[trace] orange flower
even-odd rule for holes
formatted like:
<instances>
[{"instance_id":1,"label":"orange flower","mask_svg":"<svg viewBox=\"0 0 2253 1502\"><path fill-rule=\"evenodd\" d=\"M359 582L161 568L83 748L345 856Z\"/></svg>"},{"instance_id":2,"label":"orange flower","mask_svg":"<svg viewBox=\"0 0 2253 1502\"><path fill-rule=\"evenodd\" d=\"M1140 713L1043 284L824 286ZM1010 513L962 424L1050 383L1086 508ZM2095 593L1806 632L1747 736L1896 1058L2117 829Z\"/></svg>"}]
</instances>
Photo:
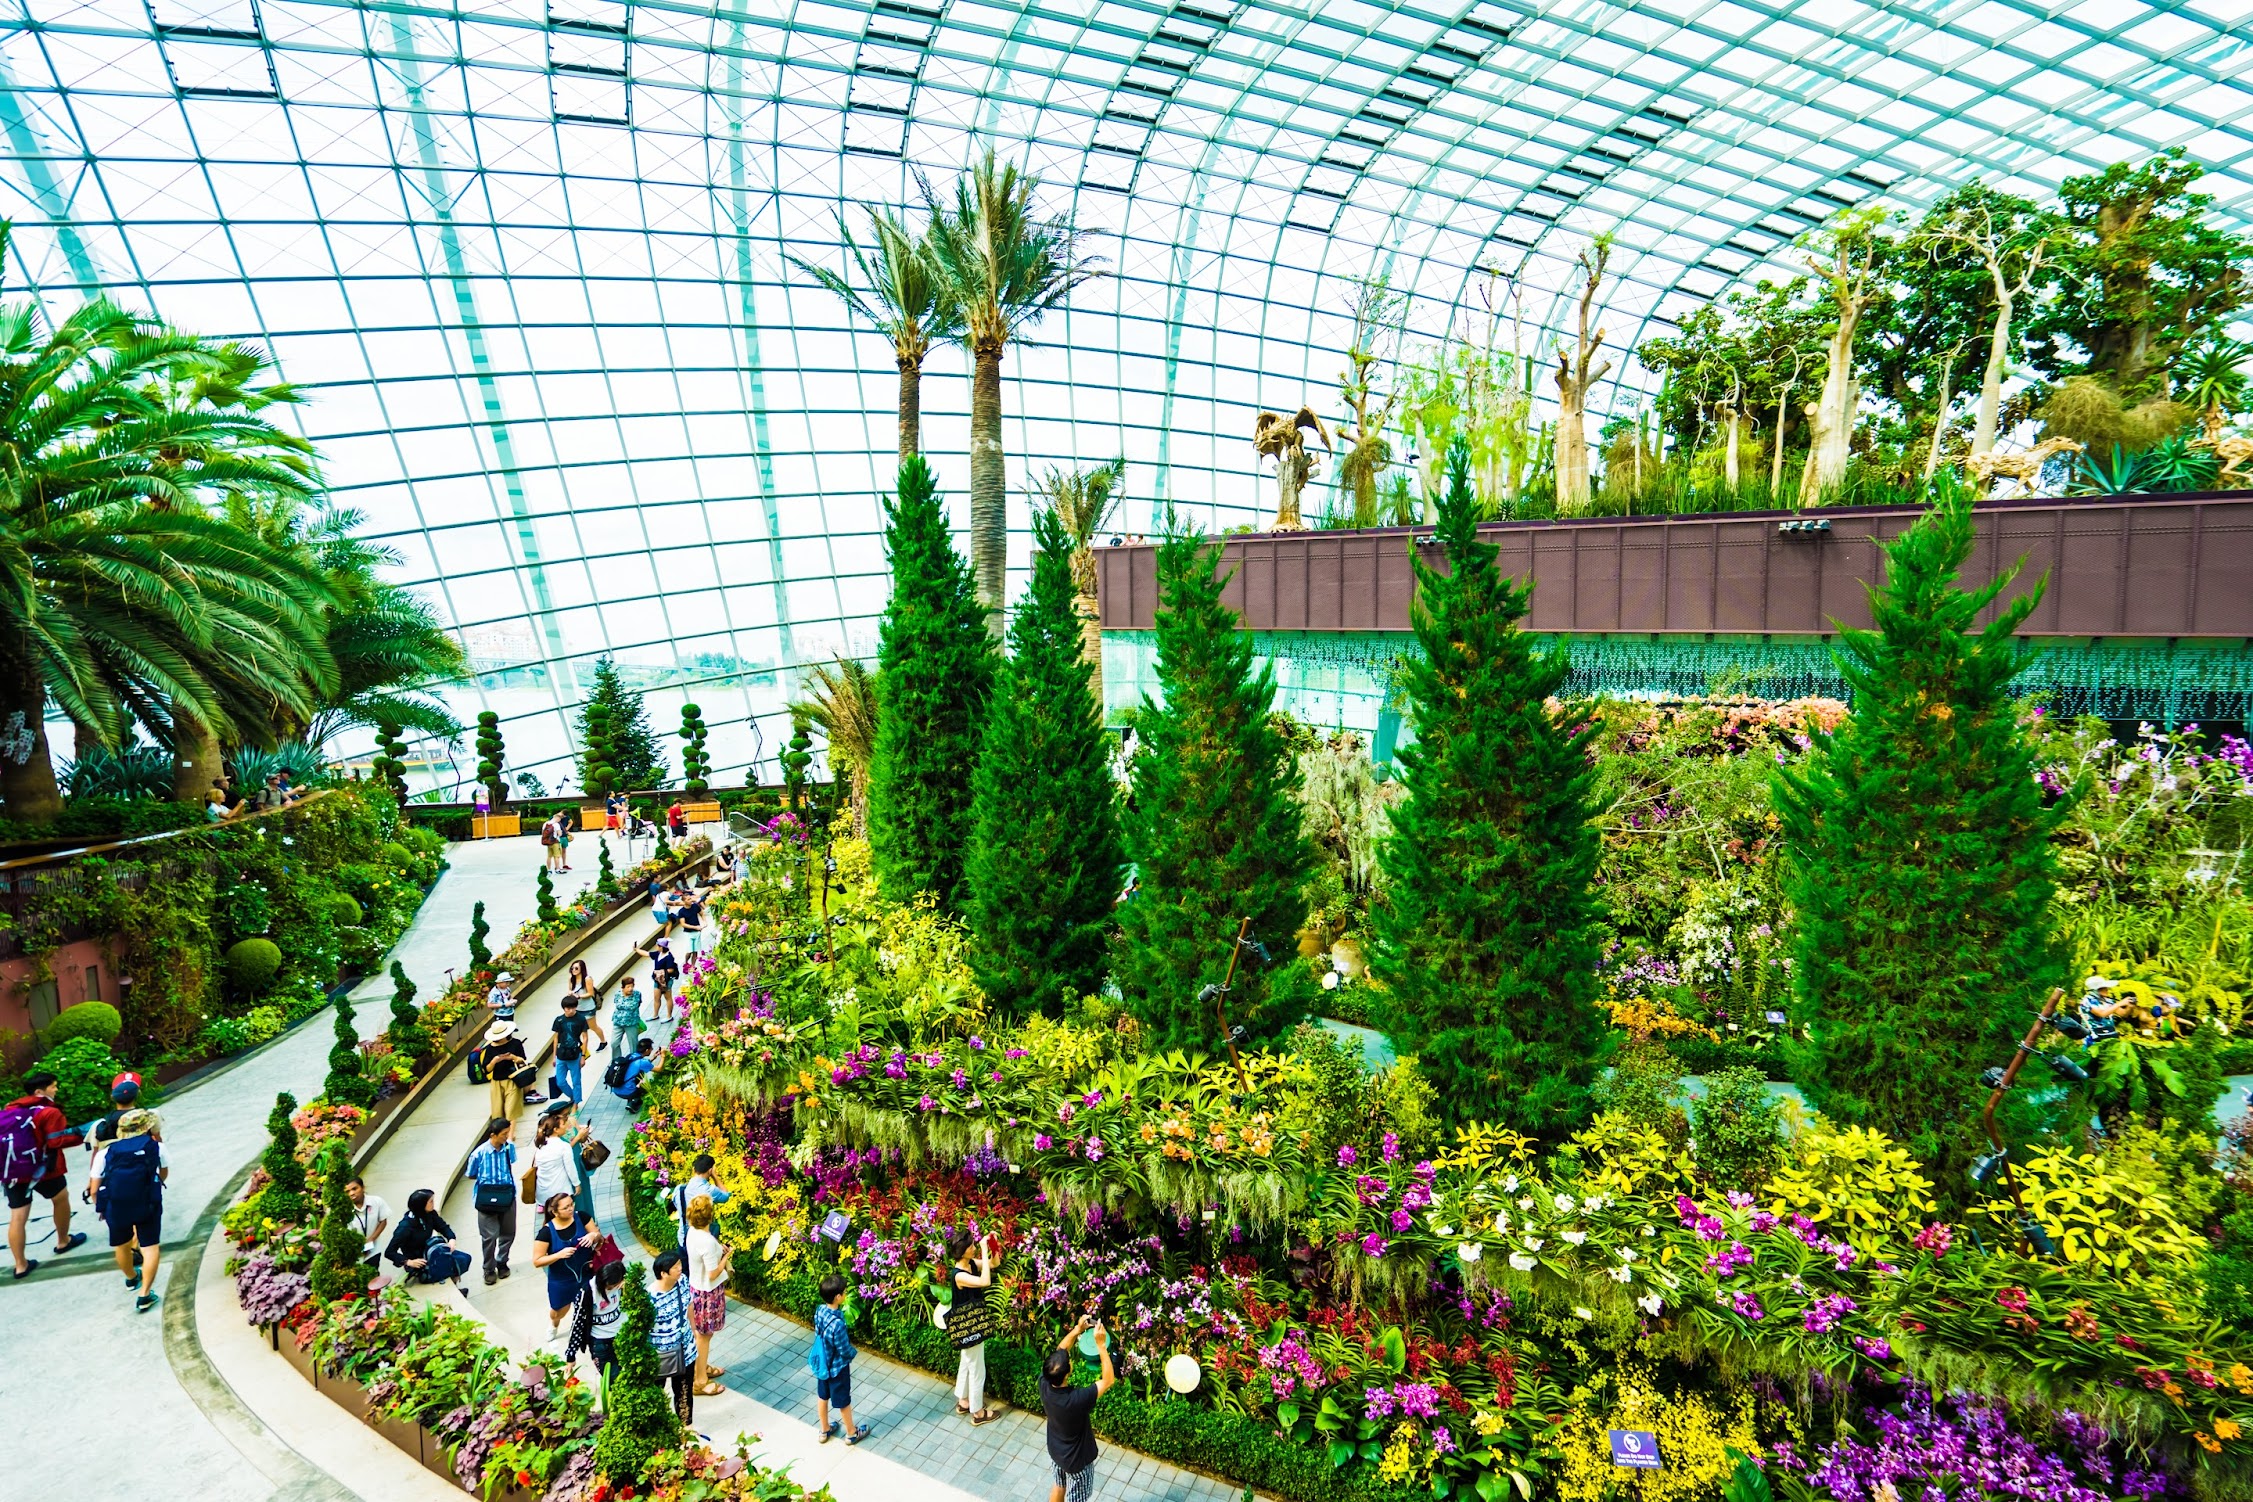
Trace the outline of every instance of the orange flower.
<instances>
[{"instance_id":1,"label":"orange flower","mask_svg":"<svg viewBox=\"0 0 2253 1502\"><path fill-rule=\"evenodd\" d=\"M2199 1445L2210 1453L2219 1453L2221 1446L2217 1440L2203 1431L2194 1432L2194 1439Z\"/></svg>"}]
</instances>

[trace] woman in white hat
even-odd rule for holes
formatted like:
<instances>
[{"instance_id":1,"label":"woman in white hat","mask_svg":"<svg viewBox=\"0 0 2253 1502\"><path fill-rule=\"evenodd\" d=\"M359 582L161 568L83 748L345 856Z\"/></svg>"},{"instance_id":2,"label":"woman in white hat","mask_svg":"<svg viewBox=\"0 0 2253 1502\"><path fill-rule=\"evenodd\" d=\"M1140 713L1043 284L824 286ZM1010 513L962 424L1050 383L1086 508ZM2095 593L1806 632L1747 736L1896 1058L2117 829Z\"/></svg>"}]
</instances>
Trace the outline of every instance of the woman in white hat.
<instances>
[{"instance_id":1,"label":"woman in white hat","mask_svg":"<svg viewBox=\"0 0 2253 1502\"><path fill-rule=\"evenodd\" d=\"M524 1041L509 1021L495 1021L487 1030L480 1061L488 1082L488 1117L506 1120L513 1127L523 1106L522 1077L529 1072Z\"/></svg>"}]
</instances>

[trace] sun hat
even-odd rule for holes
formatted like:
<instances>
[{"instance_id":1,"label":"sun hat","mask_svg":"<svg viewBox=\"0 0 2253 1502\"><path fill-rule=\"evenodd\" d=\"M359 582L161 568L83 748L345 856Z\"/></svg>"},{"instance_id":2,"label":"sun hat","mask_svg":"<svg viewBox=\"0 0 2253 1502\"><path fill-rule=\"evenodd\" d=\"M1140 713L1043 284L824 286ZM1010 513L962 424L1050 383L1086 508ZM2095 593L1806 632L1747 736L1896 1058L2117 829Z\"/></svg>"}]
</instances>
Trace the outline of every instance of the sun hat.
<instances>
[{"instance_id":1,"label":"sun hat","mask_svg":"<svg viewBox=\"0 0 2253 1502\"><path fill-rule=\"evenodd\" d=\"M513 981L513 973L506 971L502 971L496 978L496 983L507 983Z\"/></svg>"},{"instance_id":2,"label":"sun hat","mask_svg":"<svg viewBox=\"0 0 2253 1502\"><path fill-rule=\"evenodd\" d=\"M147 1109L134 1109L126 1112L119 1118L118 1133L120 1137L137 1136L157 1129L159 1125L157 1113Z\"/></svg>"},{"instance_id":3,"label":"sun hat","mask_svg":"<svg viewBox=\"0 0 2253 1502\"><path fill-rule=\"evenodd\" d=\"M497 1043L514 1035L514 1026L506 1021L496 1021L488 1028L485 1038L487 1043Z\"/></svg>"}]
</instances>

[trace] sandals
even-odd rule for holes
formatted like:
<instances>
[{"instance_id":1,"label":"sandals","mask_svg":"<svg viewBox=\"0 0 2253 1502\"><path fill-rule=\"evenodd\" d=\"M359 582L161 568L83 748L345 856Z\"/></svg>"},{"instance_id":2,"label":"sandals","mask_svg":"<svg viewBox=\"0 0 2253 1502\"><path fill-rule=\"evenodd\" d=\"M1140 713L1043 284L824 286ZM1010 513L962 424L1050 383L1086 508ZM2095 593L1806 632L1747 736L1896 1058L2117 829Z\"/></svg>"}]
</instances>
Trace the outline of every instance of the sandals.
<instances>
[{"instance_id":1,"label":"sandals","mask_svg":"<svg viewBox=\"0 0 2253 1502\"><path fill-rule=\"evenodd\" d=\"M849 1446L856 1445L869 1436L873 1431L873 1426L862 1425L856 1432L845 1437L844 1443Z\"/></svg>"},{"instance_id":2,"label":"sandals","mask_svg":"<svg viewBox=\"0 0 2253 1502\"><path fill-rule=\"evenodd\" d=\"M982 1409L976 1413L969 1415L972 1426L981 1426L997 1419L1001 1415L990 1409Z\"/></svg>"},{"instance_id":3,"label":"sandals","mask_svg":"<svg viewBox=\"0 0 2253 1502\"><path fill-rule=\"evenodd\" d=\"M819 1443L826 1444L833 1438L840 1428L837 1422L833 1421L822 1427L819 1437Z\"/></svg>"},{"instance_id":4,"label":"sandals","mask_svg":"<svg viewBox=\"0 0 2253 1502\"><path fill-rule=\"evenodd\" d=\"M693 1393L698 1396L713 1397L724 1395L727 1391L722 1384L715 1382L707 1382L692 1389Z\"/></svg>"},{"instance_id":5,"label":"sandals","mask_svg":"<svg viewBox=\"0 0 2253 1502\"><path fill-rule=\"evenodd\" d=\"M85 1243L87 1239L87 1232L75 1232L68 1241L56 1247L54 1255L60 1255L66 1253Z\"/></svg>"}]
</instances>

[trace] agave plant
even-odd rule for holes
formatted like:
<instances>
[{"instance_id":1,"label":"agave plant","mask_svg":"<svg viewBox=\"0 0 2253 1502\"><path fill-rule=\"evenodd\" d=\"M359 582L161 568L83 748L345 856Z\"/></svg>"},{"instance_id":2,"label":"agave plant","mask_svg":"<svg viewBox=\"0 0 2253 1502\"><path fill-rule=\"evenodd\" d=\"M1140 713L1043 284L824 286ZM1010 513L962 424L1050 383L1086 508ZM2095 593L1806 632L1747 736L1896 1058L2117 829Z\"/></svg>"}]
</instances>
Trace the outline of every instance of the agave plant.
<instances>
[{"instance_id":1,"label":"agave plant","mask_svg":"<svg viewBox=\"0 0 2253 1502\"><path fill-rule=\"evenodd\" d=\"M312 747L299 742L284 742L270 749L246 748L235 753L230 759L240 789L246 792L262 785L269 776L287 771L294 786L301 788L329 777L325 765Z\"/></svg>"},{"instance_id":2,"label":"agave plant","mask_svg":"<svg viewBox=\"0 0 2253 1502\"><path fill-rule=\"evenodd\" d=\"M94 745L59 770L59 782L71 799L101 798L167 800L173 793L172 756L163 748L137 743L114 751Z\"/></svg>"}]
</instances>

